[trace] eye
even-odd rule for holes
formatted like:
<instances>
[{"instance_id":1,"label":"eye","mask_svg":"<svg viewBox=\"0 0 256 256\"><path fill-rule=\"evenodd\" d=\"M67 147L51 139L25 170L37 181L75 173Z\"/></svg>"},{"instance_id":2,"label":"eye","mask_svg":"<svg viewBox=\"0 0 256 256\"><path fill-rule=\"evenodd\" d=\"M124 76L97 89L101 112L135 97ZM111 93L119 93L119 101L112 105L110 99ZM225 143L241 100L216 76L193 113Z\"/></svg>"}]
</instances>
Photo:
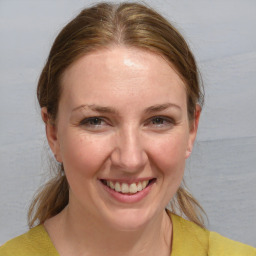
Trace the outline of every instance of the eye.
<instances>
[{"instance_id":1,"label":"eye","mask_svg":"<svg viewBox=\"0 0 256 256\"><path fill-rule=\"evenodd\" d=\"M83 119L80 123L80 125L90 128L95 129L100 128L107 125L106 121L103 118L99 117L91 117Z\"/></svg>"},{"instance_id":2,"label":"eye","mask_svg":"<svg viewBox=\"0 0 256 256\"><path fill-rule=\"evenodd\" d=\"M164 124L166 120L165 119L160 117L157 117L152 119L152 123L156 125L163 125Z\"/></svg>"},{"instance_id":3,"label":"eye","mask_svg":"<svg viewBox=\"0 0 256 256\"><path fill-rule=\"evenodd\" d=\"M151 127L159 129L159 128L162 129L166 129L172 127L175 123L175 121L171 118L170 117L156 116L157 117L153 117L149 119L146 125Z\"/></svg>"}]
</instances>

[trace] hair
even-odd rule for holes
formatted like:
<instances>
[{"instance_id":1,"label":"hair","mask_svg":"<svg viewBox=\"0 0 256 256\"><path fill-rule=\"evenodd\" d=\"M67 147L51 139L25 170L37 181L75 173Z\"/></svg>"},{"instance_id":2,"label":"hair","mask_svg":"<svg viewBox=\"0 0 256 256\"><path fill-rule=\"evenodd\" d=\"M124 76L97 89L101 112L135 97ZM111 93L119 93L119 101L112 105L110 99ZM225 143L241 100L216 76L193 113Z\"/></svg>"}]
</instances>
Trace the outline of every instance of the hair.
<instances>
[{"instance_id":1,"label":"hair","mask_svg":"<svg viewBox=\"0 0 256 256\"><path fill-rule=\"evenodd\" d=\"M84 10L63 28L55 40L51 49L46 63L39 78L37 90L37 95L40 107L47 107L48 117L54 125L58 112L58 105L61 95L61 78L64 71L79 58L91 52L113 46L119 46L134 47L149 51L158 54L168 61L170 65L174 68L184 82L186 86L188 113L189 120L194 120L196 105L199 103L203 104L203 92L195 59L186 42L179 32L163 17L151 8L142 4L136 3L125 2L120 4L100 3ZM54 216L63 210L68 203L69 199L69 186L64 171L64 167L60 166L54 178L51 180L39 190L30 207L28 215L28 222L30 227L34 226L36 222L40 224L49 218ZM170 204L171 210L175 213L179 213L204 228L203 218L201 213L204 213L203 209L182 184Z\"/></svg>"}]
</instances>

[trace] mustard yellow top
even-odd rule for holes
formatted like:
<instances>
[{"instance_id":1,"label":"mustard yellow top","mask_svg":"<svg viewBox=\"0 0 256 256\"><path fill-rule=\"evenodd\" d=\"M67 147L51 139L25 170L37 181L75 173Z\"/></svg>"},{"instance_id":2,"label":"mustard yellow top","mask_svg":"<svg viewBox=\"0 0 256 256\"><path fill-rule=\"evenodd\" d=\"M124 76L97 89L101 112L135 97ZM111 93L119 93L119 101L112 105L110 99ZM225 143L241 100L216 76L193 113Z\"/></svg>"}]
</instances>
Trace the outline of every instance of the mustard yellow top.
<instances>
[{"instance_id":1,"label":"mustard yellow top","mask_svg":"<svg viewBox=\"0 0 256 256\"><path fill-rule=\"evenodd\" d=\"M231 240L222 236L217 233L203 229L195 224L176 215L170 214L173 225L173 232L172 251L171 256L244 256L256 256L256 248L237 242ZM26 233L9 241L0 247L0 256L60 256L51 241L43 225L38 226L33 228Z\"/></svg>"}]
</instances>

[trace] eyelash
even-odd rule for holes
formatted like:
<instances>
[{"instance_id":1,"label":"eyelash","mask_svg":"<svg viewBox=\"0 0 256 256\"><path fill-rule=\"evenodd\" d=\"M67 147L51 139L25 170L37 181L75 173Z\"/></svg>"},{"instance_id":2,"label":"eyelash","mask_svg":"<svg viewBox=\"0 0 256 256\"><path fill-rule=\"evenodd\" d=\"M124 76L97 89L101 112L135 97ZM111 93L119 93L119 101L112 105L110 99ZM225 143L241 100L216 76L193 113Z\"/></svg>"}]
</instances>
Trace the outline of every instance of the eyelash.
<instances>
[{"instance_id":1,"label":"eyelash","mask_svg":"<svg viewBox=\"0 0 256 256\"><path fill-rule=\"evenodd\" d=\"M175 122L172 118L163 116L156 116L151 118L150 117L149 122L152 122L152 124L152 125L156 125L158 128L162 128L163 126L163 128L167 126L170 126L175 124ZM159 124L154 124L153 122L157 122L155 121L161 121L161 123Z\"/></svg>"},{"instance_id":2,"label":"eyelash","mask_svg":"<svg viewBox=\"0 0 256 256\"><path fill-rule=\"evenodd\" d=\"M86 118L82 120L79 124L82 125L84 125L92 127L98 127L102 125L100 124L96 124L95 121L102 122L107 122L101 117L88 117L90 118ZM93 124L89 122L94 122L94 124Z\"/></svg>"},{"instance_id":3,"label":"eyelash","mask_svg":"<svg viewBox=\"0 0 256 256\"><path fill-rule=\"evenodd\" d=\"M176 124L173 118L162 116L155 116L153 117L152 117L145 122L145 126L151 125L149 126L155 126L159 129L168 127ZM86 126L90 128L96 129L106 125L110 125L111 127L110 123L105 120L105 118L96 116L95 117L91 117L83 119L79 124L79 125ZM160 122L160 124L157 124L153 122ZM103 121L106 124L102 124Z\"/></svg>"}]
</instances>

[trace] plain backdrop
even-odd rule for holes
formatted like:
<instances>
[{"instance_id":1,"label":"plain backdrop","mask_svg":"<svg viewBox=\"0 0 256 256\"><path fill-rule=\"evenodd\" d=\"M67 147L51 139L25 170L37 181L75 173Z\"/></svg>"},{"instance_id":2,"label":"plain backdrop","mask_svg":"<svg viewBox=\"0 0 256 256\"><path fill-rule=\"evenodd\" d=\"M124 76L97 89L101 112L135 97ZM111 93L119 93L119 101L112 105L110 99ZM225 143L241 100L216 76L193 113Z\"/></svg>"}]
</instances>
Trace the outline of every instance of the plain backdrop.
<instances>
[{"instance_id":1,"label":"plain backdrop","mask_svg":"<svg viewBox=\"0 0 256 256\"><path fill-rule=\"evenodd\" d=\"M172 22L178 28L188 41L197 59L205 85L206 97L197 140L192 156L187 165L186 178L188 186L207 212L209 220L208 228L232 239L238 240L256 247L256 97L256 1L252 0L192 0L149 0L145 2L155 8ZM33 194L46 177L47 169L46 145L44 130L36 100L36 86L39 75L54 39L60 29L84 7L96 2L77 0L68 1L62 0L0 0L0 182L0 244L11 238L27 231L26 213Z\"/></svg>"}]
</instances>

